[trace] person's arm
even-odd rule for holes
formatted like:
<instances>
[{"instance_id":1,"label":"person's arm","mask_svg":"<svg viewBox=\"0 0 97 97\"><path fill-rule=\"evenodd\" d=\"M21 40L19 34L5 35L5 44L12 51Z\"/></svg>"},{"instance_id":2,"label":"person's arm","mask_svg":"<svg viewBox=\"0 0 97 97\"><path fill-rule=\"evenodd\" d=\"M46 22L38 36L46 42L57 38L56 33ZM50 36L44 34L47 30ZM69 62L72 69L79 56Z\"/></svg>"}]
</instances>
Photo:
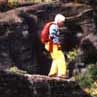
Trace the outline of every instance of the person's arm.
<instances>
[{"instance_id":1,"label":"person's arm","mask_svg":"<svg viewBox=\"0 0 97 97\"><path fill-rule=\"evenodd\" d=\"M57 25L53 24L50 26L49 33L49 35L53 42L54 43L59 44L60 43L59 40L59 33Z\"/></svg>"}]
</instances>

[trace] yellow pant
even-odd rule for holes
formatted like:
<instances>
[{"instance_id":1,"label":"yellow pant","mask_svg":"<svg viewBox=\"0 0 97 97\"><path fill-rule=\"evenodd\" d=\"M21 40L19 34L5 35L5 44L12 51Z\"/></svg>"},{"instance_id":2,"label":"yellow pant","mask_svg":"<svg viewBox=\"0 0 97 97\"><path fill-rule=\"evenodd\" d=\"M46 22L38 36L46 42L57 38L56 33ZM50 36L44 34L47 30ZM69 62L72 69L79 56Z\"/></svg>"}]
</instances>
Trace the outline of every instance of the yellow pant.
<instances>
[{"instance_id":1,"label":"yellow pant","mask_svg":"<svg viewBox=\"0 0 97 97\"><path fill-rule=\"evenodd\" d=\"M53 45L53 51L50 53L53 60L50 71L48 75L51 76L56 76L65 77L66 75L66 63L64 55L62 51L60 50L58 50L58 46L54 44ZM49 45L49 43L46 43L45 46L45 47L48 51Z\"/></svg>"}]
</instances>

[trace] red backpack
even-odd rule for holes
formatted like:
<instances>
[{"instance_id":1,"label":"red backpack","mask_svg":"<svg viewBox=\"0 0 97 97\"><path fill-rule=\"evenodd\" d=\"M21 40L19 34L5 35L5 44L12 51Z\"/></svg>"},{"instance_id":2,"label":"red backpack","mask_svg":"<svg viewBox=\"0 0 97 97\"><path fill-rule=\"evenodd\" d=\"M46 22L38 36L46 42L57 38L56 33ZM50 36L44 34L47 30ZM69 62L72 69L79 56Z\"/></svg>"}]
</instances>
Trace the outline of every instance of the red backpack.
<instances>
[{"instance_id":1,"label":"red backpack","mask_svg":"<svg viewBox=\"0 0 97 97\"><path fill-rule=\"evenodd\" d=\"M46 23L42 31L41 32L41 42L44 44L50 40L49 37L49 29L51 24L52 26L53 22L49 22L47 23Z\"/></svg>"}]
</instances>

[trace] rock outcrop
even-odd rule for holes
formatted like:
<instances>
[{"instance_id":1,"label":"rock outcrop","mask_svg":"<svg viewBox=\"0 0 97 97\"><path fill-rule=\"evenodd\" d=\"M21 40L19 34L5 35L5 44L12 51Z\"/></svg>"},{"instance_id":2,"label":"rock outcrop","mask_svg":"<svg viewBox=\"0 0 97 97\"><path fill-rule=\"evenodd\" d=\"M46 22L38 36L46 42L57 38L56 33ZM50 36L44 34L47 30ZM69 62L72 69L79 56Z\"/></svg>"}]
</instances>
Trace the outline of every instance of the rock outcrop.
<instances>
[{"instance_id":1,"label":"rock outcrop","mask_svg":"<svg viewBox=\"0 0 97 97\"><path fill-rule=\"evenodd\" d=\"M44 49L44 45L41 43L40 38L40 33L42 28L45 23L51 20L52 21L56 13L61 13L65 15L66 17L66 21L65 23L66 29L62 29L64 30L62 31L67 33L63 33L62 38L63 36L62 44L64 52L65 51L71 50L75 47L82 47L84 38L89 34L93 34L90 40L95 36L95 42L97 37L94 34L97 31L96 26L95 20L97 15L94 14L96 14L94 9L89 5L76 3L62 3L58 2L56 3L50 3L48 4L46 3L31 5L25 7L21 7L10 10L6 12L0 13L0 30L1 28L0 35L0 67L1 69L8 68L9 68L14 65L21 69L26 70L30 73L47 74L49 70L52 59L51 58L47 51ZM96 46L92 40L91 46L95 47L91 49L97 52ZM78 36L78 34L81 34L81 37ZM97 60L97 58L95 58L95 63ZM91 52L90 54L89 52L89 56L92 54ZM81 44L80 46L80 42L81 40ZM97 54L95 53L93 53L93 54ZM43 69L44 67L45 69L45 70ZM83 52L85 51L84 49Z\"/></svg>"},{"instance_id":2,"label":"rock outcrop","mask_svg":"<svg viewBox=\"0 0 97 97\"><path fill-rule=\"evenodd\" d=\"M6 72L2 72L4 71L0 72L0 97L92 97L90 96L83 91L76 82L72 81L68 81L63 79L51 78L46 76L40 75L31 75L31 77L30 78L26 78L26 77L22 75L22 76Z\"/></svg>"}]
</instances>

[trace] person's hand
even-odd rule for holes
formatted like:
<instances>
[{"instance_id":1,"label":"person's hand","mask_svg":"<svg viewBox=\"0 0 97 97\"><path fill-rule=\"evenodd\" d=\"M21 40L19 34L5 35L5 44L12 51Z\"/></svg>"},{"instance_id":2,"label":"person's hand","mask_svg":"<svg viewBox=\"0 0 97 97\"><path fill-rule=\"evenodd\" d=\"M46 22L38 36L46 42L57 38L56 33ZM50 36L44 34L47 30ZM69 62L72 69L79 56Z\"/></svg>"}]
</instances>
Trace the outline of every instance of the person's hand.
<instances>
[{"instance_id":1,"label":"person's hand","mask_svg":"<svg viewBox=\"0 0 97 97\"><path fill-rule=\"evenodd\" d=\"M60 44L58 44L58 50L61 50L62 48Z\"/></svg>"}]
</instances>

